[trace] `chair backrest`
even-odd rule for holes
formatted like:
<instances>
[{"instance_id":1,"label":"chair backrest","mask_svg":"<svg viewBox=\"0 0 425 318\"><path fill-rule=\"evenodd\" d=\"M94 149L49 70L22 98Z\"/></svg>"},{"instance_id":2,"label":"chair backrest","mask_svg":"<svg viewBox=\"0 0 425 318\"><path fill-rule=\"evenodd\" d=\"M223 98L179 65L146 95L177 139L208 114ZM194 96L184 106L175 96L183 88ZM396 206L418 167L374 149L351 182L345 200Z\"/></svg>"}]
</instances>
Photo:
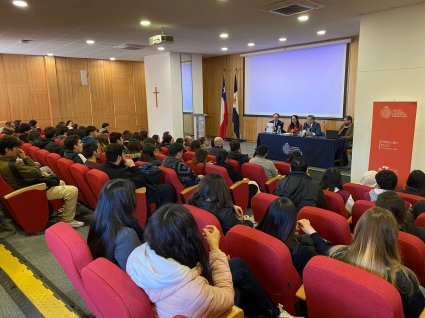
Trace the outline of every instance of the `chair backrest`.
<instances>
[{"instance_id":1,"label":"chair backrest","mask_svg":"<svg viewBox=\"0 0 425 318\"><path fill-rule=\"evenodd\" d=\"M142 188L136 189L136 205L134 214L139 224L143 229L146 223L148 211L147 209L146 188L144 187Z\"/></svg>"},{"instance_id":2,"label":"chair backrest","mask_svg":"<svg viewBox=\"0 0 425 318\"><path fill-rule=\"evenodd\" d=\"M20 148L24 151L27 156L29 156L29 152L28 150L32 145L28 143L23 143Z\"/></svg>"},{"instance_id":3,"label":"chair backrest","mask_svg":"<svg viewBox=\"0 0 425 318\"><path fill-rule=\"evenodd\" d=\"M399 231L398 240L402 261L404 265L412 270L417 276L421 285L424 286L425 284L425 244L422 240L415 236L404 232Z\"/></svg>"},{"instance_id":4,"label":"chair backrest","mask_svg":"<svg viewBox=\"0 0 425 318\"><path fill-rule=\"evenodd\" d=\"M195 155L195 152L190 151L186 151L188 152L183 153L182 160L186 162L193 159Z\"/></svg>"},{"instance_id":5,"label":"chair backrest","mask_svg":"<svg viewBox=\"0 0 425 318\"><path fill-rule=\"evenodd\" d=\"M227 159L227 162L235 168L235 170L238 170L236 171L241 172L241 168L239 162L237 160L231 159Z\"/></svg>"},{"instance_id":6,"label":"chair backrest","mask_svg":"<svg viewBox=\"0 0 425 318\"><path fill-rule=\"evenodd\" d=\"M83 268L93 261L93 258L86 242L82 236L73 228L63 222L58 222L45 231L45 237L49 248L76 289L86 304L95 314L99 311L87 292L83 284L81 273Z\"/></svg>"},{"instance_id":7,"label":"chair backrest","mask_svg":"<svg viewBox=\"0 0 425 318\"><path fill-rule=\"evenodd\" d=\"M190 160L186 161L186 163L189 167L191 169L195 172L196 175L205 175L205 164L201 163L194 164L192 160Z\"/></svg>"},{"instance_id":8,"label":"chair backrest","mask_svg":"<svg viewBox=\"0 0 425 318\"><path fill-rule=\"evenodd\" d=\"M4 134L0 133L0 138L2 138L6 136L6 134Z\"/></svg>"},{"instance_id":9,"label":"chair backrest","mask_svg":"<svg viewBox=\"0 0 425 318\"><path fill-rule=\"evenodd\" d=\"M275 161L274 164L280 175L286 175L291 171L291 167L289 163L284 162L280 161Z\"/></svg>"},{"instance_id":10,"label":"chair backrest","mask_svg":"<svg viewBox=\"0 0 425 318\"><path fill-rule=\"evenodd\" d=\"M226 168L220 166L214 165L207 165L205 169L206 174L215 173L221 175L224 179L228 187L230 187L233 183L230 177Z\"/></svg>"},{"instance_id":11,"label":"chair backrest","mask_svg":"<svg viewBox=\"0 0 425 318\"><path fill-rule=\"evenodd\" d=\"M211 154L207 154L206 161L207 162L216 162L216 156Z\"/></svg>"},{"instance_id":12,"label":"chair backrest","mask_svg":"<svg viewBox=\"0 0 425 318\"><path fill-rule=\"evenodd\" d=\"M96 207L97 202L97 198L94 194L92 189L89 185L86 178L86 175L89 170L90 169L86 166L82 164L77 163L70 166L70 172L72 176L76 182L78 186L79 191L82 191L84 196L87 200L87 204L88 204L90 208L95 209Z\"/></svg>"},{"instance_id":13,"label":"chair backrest","mask_svg":"<svg viewBox=\"0 0 425 318\"><path fill-rule=\"evenodd\" d=\"M207 225L215 225L220 232L221 236L220 243L220 248L224 253L227 250L226 245L226 238L223 233L220 223L216 217L210 212L192 205L184 204L183 206L188 209L194 218L196 222L199 233L203 236L203 228ZM204 248L208 256L209 250L210 252L209 246L206 240L203 241Z\"/></svg>"},{"instance_id":14,"label":"chair backrest","mask_svg":"<svg viewBox=\"0 0 425 318\"><path fill-rule=\"evenodd\" d=\"M167 159L167 156L161 153L155 153L154 155L158 160L163 161L166 157Z\"/></svg>"},{"instance_id":15,"label":"chair backrest","mask_svg":"<svg viewBox=\"0 0 425 318\"><path fill-rule=\"evenodd\" d=\"M268 180L267 176L265 175L264 168L261 166L256 164L248 163L244 163L241 168L242 173L243 177L247 178L250 180L257 182L258 186L260 187L260 191L265 192L266 192L265 185L265 184Z\"/></svg>"},{"instance_id":16,"label":"chair backrest","mask_svg":"<svg viewBox=\"0 0 425 318\"><path fill-rule=\"evenodd\" d=\"M136 285L126 273L117 266L105 258L99 258L86 266L82 271L82 278L85 288L98 309L95 317L112 318L118 317L123 318L135 318L142 317L151 318L155 317L151 304L148 297L144 291Z\"/></svg>"},{"instance_id":17,"label":"chair backrest","mask_svg":"<svg viewBox=\"0 0 425 318\"><path fill-rule=\"evenodd\" d=\"M230 229L226 236L226 242L227 250L231 257L239 257L243 259L261 285L276 304L280 302L288 312L294 315L296 311L295 307L299 300L295 295L301 284L301 280L293 264L290 251L283 242L267 234L243 225L236 225Z\"/></svg>"},{"instance_id":18,"label":"chair backrest","mask_svg":"<svg viewBox=\"0 0 425 318\"><path fill-rule=\"evenodd\" d=\"M169 152L168 148L163 146L164 147L160 147L160 149L161 153L162 153L167 156L169 156Z\"/></svg>"},{"instance_id":19,"label":"chair backrest","mask_svg":"<svg viewBox=\"0 0 425 318\"><path fill-rule=\"evenodd\" d=\"M344 201L342 197L337 193L331 191L325 190L323 192L325 197L327 210L329 210L341 215L346 219L350 216L349 215L345 207Z\"/></svg>"},{"instance_id":20,"label":"chair backrest","mask_svg":"<svg viewBox=\"0 0 425 318\"><path fill-rule=\"evenodd\" d=\"M396 193L406 201L410 203L412 206L416 204L419 201L425 200L425 198L424 197L415 195L402 192L398 192Z\"/></svg>"},{"instance_id":21,"label":"chair backrest","mask_svg":"<svg viewBox=\"0 0 425 318\"><path fill-rule=\"evenodd\" d=\"M62 158L57 160L57 166L61 176L67 185L72 185L78 188L78 184L77 183L71 174L70 169L70 167L75 163L71 160L66 158ZM79 189L78 194L78 200L86 205L88 202L83 192Z\"/></svg>"},{"instance_id":22,"label":"chair backrest","mask_svg":"<svg viewBox=\"0 0 425 318\"><path fill-rule=\"evenodd\" d=\"M370 317L401 318L404 317L402 304L400 295L396 288L382 278L353 266L325 256L314 256L307 264L303 272L303 279L309 315L312 318L338 318L342 317L347 318Z\"/></svg>"},{"instance_id":23,"label":"chair backrest","mask_svg":"<svg viewBox=\"0 0 425 318\"><path fill-rule=\"evenodd\" d=\"M306 206L301 209L297 216L297 219L308 219L313 228L324 238L331 241L332 245L347 245L351 244L352 240L352 236L350 232L350 228L348 223L346 219L340 215L327 210L321 209L319 208Z\"/></svg>"},{"instance_id":24,"label":"chair backrest","mask_svg":"<svg viewBox=\"0 0 425 318\"><path fill-rule=\"evenodd\" d=\"M53 153L49 153L46 158L47 164L54 173L57 176L61 179L63 179L58 168L57 164L57 160L61 159L61 157L59 154Z\"/></svg>"},{"instance_id":25,"label":"chair backrest","mask_svg":"<svg viewBox=\"0 0 425 318\"><path fill-rule=\"evenodd\" d=\"M350 193L354 201L361 200L369 200L370 202L369 192L374 188L367 186L363 185L354 183L346 183L342 186L344 190Z\"/></svg>"},{"instance_id":26,"label":"chair backrest","mask_svg":"<svg viewBox=\"0 0 425 318\"><path fill-rule=\"evenodd\" d=\"M100 152L99 155L99 159L98 157L97 161L99 164L103 164L106 160L106 153L104 152Z\"/></svg>"},{"instance_id":27,"label":"chair backrest","mask_svg":"<svg viewBox=\"0 0 425 318\"><path fill-rule=\"evenodd\" d=\"M177 173L173 169L162 166L158 166L163 172L163 183L165 183L169 184L174 188L175 192L175 198L177 198L177 203L182 204L180 193L184 188L184 186L180 181L178 178Z\"/></svg>"},{"instance_id":28,"label":"chair backrest","mask_svg":"<svg viewBox=\"0 0 425 318\"><path fill-rule=\"evenodd\" d=\"M415 225L422 227L425 227L425 213L420 213L422 214L419 214L415 221Z\"/></svg>"},{"instance_id":29,"label":"chair backrest","mask_svg":"<svg viewBox=\"0 0 425 318\"><path fill-rule=\"evenodd\" d=\"M55 140L54 138L54 142L58 144L59 145L63 146L64 144L63 140L61 139L56 138Z\"/></svg>"},{"instance_id":30,"label":"chair backrest","mask_svg":"<svg viewBox=\"0 0 425 318\"><path fill-rule=\"evenodd\" d=\"M264 217L268 209L268 208L273 201L279 198L279 196L267 193L257 193L252 197L251 202L251 206L253 213L256 222L260 223Z\"/></svg>"},{"instance_id":31,"label":"chair backrest","mask_svg":"<svg viewBox=\"0 0 425 318\"><path fill-rule=\"evenodd\" d=\"M109 176L104 172L100 170L96 169L90 169L86 174L86 179L88 183L89 186L93 192L93 193L96 197L98 200L101 190L106 183L109 182Z\"/></svg>"},{"instance_id":32,"label":"chair backrest","mask_svg":"<svg viewBox=\"0 0 425 318\"><path fill-rule=\"evenodd\" d=\"M375 207L375 202L363 200L358 200L353 204L352 211L352 227L354 228L362 215L370 208Z\"/></svg>"},{"instance_id":33,"label":"chair backrest","mask_svg":"<svg viewBox=\"0 0 425 318\"><path fill-rule=\"evenodd\" d=\"M48 166L47 157L50 153L50 152L44 149L41 149L36 152L37 161L41 164L42 168L44 166Z\"/></svg>"},{"instance_id":34,"label":"chair backrest","mask_svg":"<svg viewBox=\"0 0 425 318\"><path fill-rule=\"evenodd\" d=\"M28 147L28 152L30 157L33 161L37 161L37 159L36 152L41 149L40 148L35 146L30 145L32 146Z\"/></svg>"}]
</instances>

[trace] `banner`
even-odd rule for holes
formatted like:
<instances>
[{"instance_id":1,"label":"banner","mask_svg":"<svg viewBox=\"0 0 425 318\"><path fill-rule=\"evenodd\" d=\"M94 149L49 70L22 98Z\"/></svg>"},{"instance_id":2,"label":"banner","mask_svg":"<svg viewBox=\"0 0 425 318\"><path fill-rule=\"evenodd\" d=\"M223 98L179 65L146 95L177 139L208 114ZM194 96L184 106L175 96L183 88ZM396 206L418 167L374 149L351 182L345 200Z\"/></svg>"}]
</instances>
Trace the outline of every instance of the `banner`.
<instances>
[{"instance_id":1,"label":"banner","mask_svg":"<svg viewBox=\"0 0 425 318\"><path fill-rule=\"evenodd\" d=\"M410 173L416 117L417 102L374 102L373 109L373 117L369 164L369 170L378 170L388 169L392 170L398 175L398 183L404 186L407 179Z\"/></svg>"}]
</instances>

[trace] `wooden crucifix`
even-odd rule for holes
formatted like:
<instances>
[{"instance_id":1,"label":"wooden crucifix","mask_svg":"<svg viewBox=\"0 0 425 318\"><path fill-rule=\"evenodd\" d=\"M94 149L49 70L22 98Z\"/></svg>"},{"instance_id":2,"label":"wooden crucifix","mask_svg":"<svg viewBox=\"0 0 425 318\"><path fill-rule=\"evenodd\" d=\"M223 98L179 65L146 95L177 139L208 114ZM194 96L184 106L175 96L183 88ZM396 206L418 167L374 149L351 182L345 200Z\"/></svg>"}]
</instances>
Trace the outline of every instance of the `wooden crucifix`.
<instances>
[{"instance_id":1,"label":"wooden crucifix","mask_svg":"<svg viewBox=\"0 0 425 318\"><path fill-rule=\"evenodd\" d=\"M155 94L156 100L156 107L158 107L158 98L159 90L158 92L157 87L155 87L155 91L153 93Z\"/></svg>"}]
</instances>

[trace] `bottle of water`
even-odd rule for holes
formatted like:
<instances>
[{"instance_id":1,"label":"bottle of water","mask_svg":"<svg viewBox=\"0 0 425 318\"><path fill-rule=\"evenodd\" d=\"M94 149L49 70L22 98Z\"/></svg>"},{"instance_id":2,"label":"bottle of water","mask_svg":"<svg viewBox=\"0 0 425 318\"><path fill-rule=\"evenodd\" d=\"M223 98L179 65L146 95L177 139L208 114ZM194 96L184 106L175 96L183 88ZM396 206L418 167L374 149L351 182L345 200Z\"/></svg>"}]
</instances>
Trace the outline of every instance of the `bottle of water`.
<instances>
[{"instance_id":1,"label":"bottle of water","mask_svg":"<svg viewBox=\"0 0 425 318\"><path fill-rule=\"evenodd\" d=\"M277 134L281 135L279 134L281 134L281 130L280 125L277 129Z\"/></svg>"}]
</instances>

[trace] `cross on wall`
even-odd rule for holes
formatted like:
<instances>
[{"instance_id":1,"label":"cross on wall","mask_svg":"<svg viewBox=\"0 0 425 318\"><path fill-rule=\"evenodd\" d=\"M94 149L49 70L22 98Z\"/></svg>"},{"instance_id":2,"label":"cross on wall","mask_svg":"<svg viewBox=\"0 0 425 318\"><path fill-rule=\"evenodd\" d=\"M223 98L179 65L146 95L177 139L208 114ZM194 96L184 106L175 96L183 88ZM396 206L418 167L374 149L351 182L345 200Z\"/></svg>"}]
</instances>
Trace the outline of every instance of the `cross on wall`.
<instances>
[{"instance_id":1,"label":"cross on wall","mask_svg":"<svg viewBox=\"0 0 425 318\"><path fill-rule=\"evenodd\" d=\"M155 94L156 102L156 107L158 107L158 96L159 92L156 86L155 87L155 91L153 93Z\"/></svg>"}]
</instances>

